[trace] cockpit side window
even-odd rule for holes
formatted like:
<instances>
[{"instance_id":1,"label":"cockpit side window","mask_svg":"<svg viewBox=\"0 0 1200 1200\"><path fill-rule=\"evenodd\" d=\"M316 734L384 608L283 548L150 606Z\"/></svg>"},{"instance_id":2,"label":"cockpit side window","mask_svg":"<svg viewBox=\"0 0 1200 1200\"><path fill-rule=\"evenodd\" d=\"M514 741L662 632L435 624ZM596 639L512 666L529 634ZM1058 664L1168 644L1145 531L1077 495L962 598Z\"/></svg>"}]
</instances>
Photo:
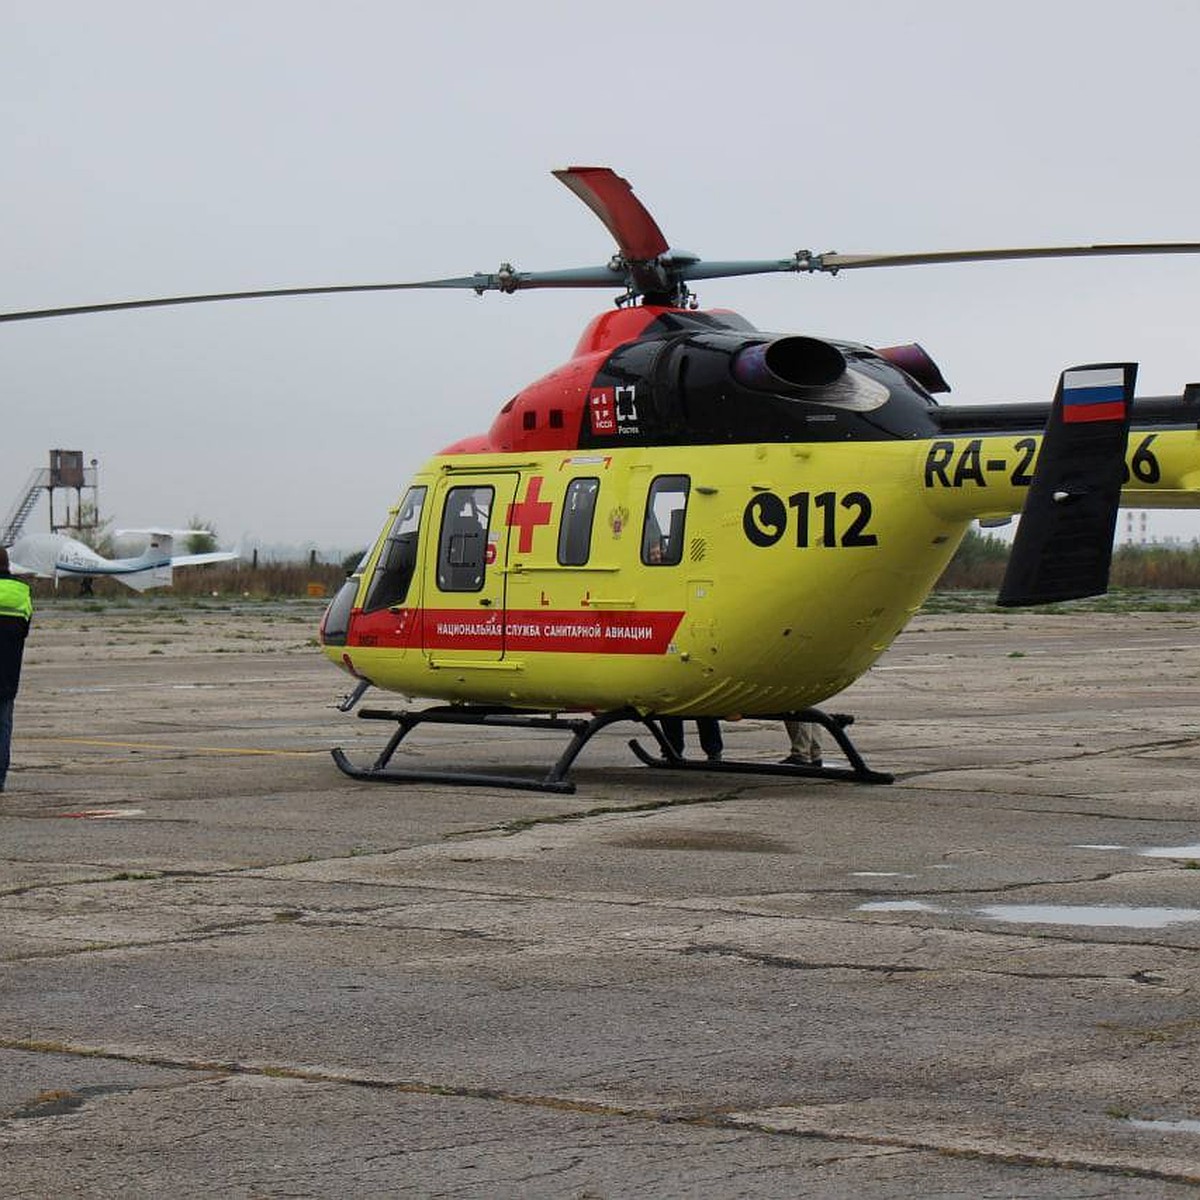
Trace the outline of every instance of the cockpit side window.
<instances>
[{"instance_id":1,"label":"cockpit side window","mask_svg":"<svg viewBox=\"0 0 1200 1200\"><path fill-rule=\"evenodd\" d=\"M443 592L471 592L483 589L490 514L494 498L494 489L489 486L466 486L451 488L447 493L443 511L437 563L437 587Z\"/></svg>"},{"instance_id":2,"label":"cockpit side window","mask_svg":"<svg viewBox=\"0 0 1200 1200\"><path fill-rule=\"evenodd\" d=\"M561 566L579 566L589 561L595 511L598 497L599 478L579 478L571 481L566 490L559 533L557 557Z\"/></svg>"},{"instance_id":3,"label":"cockpit side window","mask_svg":"<svg viewBox=\"0 0 1200 1200\"><path fill-rule=\"evenodd\" d=\"M644 520L641 553L641 561L647 565L676 565L682 560L684 535L690 479L685 475L658 476L652 482L648 494Z\"/></svg>"},{"instance_id":4,"label":"cockpit side window","mask_svg":"<svg viewBox=\"0 0 1200 1200\"><path fill-rule=\"evenodd\" d=\"M321 622L320 631L320 639L323 645L344 646L347 640L349 625L355 599L358 592L360 580L359 576L351 576L345 580L338 592L327 608Z\"/></svg>"},{"instance_id":5,"label":"cockpit side window","mask_svg":"<svg viewBox=\"0 0 1200 1200\"><path fill-rule=\"evenodd\" d=\"M428 489L423 486L411 488L407 493L385 541L374 571L364 604L364 611L369 612L404 603L416 568L421 517Z\"/></svg>"}]
</instances>

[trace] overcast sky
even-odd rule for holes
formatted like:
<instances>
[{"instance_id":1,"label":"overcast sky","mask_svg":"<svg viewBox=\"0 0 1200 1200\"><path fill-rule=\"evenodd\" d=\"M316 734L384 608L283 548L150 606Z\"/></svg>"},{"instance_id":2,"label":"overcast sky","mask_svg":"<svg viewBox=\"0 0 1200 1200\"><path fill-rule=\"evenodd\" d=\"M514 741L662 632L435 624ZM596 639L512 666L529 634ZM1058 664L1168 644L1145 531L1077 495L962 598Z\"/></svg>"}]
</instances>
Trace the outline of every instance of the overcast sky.
<instances>
[{"instance_id":1,"label":"overcast sky","mask_svg":"<svg viewBox=\"0 0 1200 1200\"><path fill-rule=\"evenodd\" d=\"M608 164L629 179L672 243L708 258L785 257L797 249L860 251L1200 238L1195 49L1200 42L1200 7L1191 0L1008 0L1004 3L816 1L563 4L560 0L432 4L294 0L0 0L0 310L182 293L427 278L496 268L549 269L605 262L613 248L603 225L548 173L563 164ZM432 451L489 425L500 403L568 356L585 321L610 301L604 292L489 295L422 292L236 303L0 325L0 510L53 447L78 449L101 462L101 510L118 525L179 524L198 513L223 536L356 548L374 536L407 478ZM1200 375L1200 257L933 267L703 283L701 304L735 308L761 327L888 344L918 339L940 363L956 402L1049 399L1062 367L1093 360L1139 359L1141 394L1176 392ZM1176 518L1170 532L1200 536L1200 515Z\"/></svg>"}]
</instances>

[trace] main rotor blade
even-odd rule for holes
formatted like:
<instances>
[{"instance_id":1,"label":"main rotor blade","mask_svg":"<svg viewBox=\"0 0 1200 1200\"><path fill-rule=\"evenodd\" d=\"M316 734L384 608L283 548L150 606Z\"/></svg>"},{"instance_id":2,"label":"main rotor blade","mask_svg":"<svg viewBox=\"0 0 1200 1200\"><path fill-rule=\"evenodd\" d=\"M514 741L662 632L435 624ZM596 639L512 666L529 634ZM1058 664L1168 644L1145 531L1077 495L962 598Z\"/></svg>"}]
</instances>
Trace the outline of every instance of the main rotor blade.
<instances>
[{"instance_id":1,"label":"main rotor blade","mask_svg":"<svg viewBox=\"0 0 1200 1200\"><path fill-rule=\"evenodd\" d=\"M486 291L512 292L518 290L541 288L583 288L620 286L624 281L624 272L606 264L601 266L545 272L518 272L506 265L495 273L477 273L471 276L410 282L302 287L150 298L1 313L0 322L38 319L74 315L178 305L293 296L427 289L467 289L481 294Z\"/></svg>"},{"instance_id":2,"label":"main rotor blade","mask_svg":"<svg viewBox=\"0 0 1200 1200\"><path fill-rule=\"evenodd\" d=\"M1200 242L1174 242L1170 243L1129 243L1047 247L1004 248L883 254L845 254L833 252L818 254L803 250L786 259L760 260L706 261L695 259L674 262L669 255L663 261L664 267L680 280L695 281L783 272L804 273L832 273L859 268L1034 259L1200 253Z\"/></svg>"},{"instance_id":3,"label":"main rotor blade","mask_svg":"<svg viewBox=\"0 0 1200 1200\"><path fill-rule=\"evenodd\" d=\"M0 321L15 321L133 309L298 295L330 294L335 293L392 290L414 287L453 286L452 280L443 283L350 285L272 289L140 299L1 313Z\"/></svg>"},{"instance_id":4,"label":"main rotor blade","mask_svg":"<svg viewBox=\"0 0 1200 1200\"><path fill-rule=\"evenodd\" d=\"M1173 242L1167 243L1096 244L1091 245L964 250L890 254L842 254L834 252L809 256L807 266L801 256L799 269L832 272L859 268L987 261L1109 256L1200 253L1200 242Z\"/></svg>"},{"instance_id":5,"label":"main rotor blade","mask_svg":"<svg viewBox=\"0 0 1200 1200\"><path fill-rule=\"evenodd\" d=\"M615 239L623 257L631 262L649 262L668 250L668 242L654 219L634 194L630 183L608 168L575 166L551 172L583 201L603 222Z\"/></svg>"}]
</instances>

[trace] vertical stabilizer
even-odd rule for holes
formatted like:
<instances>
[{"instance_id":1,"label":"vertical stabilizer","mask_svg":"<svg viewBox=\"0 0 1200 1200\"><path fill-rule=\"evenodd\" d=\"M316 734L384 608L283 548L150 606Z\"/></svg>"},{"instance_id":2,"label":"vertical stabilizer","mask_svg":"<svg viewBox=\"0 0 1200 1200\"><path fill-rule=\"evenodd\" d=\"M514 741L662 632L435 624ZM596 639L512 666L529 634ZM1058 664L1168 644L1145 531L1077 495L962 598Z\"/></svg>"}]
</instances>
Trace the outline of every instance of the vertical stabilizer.
<instances>
[{"instance_id":1,"label":"vertical stabilizer","mask_svg":"<svg viewBox=\"0 0 1200 1200\"><path fill-rule=\"evenodd\" d=\"M143 557L151 558L155 560L165 560L169 561L173 553L173 537L171 533L159 530L149 531L149 543Z\"/></svg>"},{"instance_id":2,"label":"vertical stabilizer","mask_svg":"<svg viewBox=\"0 0 1200 1200\"><path fill-rule=\"evenodd\" d=\"M1125 473L1125 456L1137 368L1136 363L1084 365L1062 372L1040 452L997 603L1009 607L1047 603L1101 594L1107 590L1115 527Z\"/></svg>"}]
</instances>

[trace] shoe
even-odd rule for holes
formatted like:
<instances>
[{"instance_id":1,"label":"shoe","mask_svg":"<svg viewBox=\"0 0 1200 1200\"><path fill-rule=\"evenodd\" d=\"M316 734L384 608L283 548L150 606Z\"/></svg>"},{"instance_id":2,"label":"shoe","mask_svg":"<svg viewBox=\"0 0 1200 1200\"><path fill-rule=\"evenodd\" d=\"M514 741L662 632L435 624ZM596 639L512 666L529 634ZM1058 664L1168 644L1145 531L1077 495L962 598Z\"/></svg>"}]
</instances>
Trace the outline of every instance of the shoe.
<instances>
[{"instance_id":1,"label":"shoe","mask_svg":"<svg viewBox=\"0 0 1200 1200\"><path fill-rule=\"evenodd\" d=\"M814 758L810 760L799 754L790 754L780 761L784 765L821 767L823 764L820 756Z\"/></svg>"},{"instance_id":2,"label":"shoe","mask_svg":"<svg viewBox=\"0 0 1200 1200\"><path fill-rule=\"evenodd\" d=\"M722 762L722 756L721 752L710 754L707 755L707 761L717 763Z\"/></svg>"}]
</instances>

